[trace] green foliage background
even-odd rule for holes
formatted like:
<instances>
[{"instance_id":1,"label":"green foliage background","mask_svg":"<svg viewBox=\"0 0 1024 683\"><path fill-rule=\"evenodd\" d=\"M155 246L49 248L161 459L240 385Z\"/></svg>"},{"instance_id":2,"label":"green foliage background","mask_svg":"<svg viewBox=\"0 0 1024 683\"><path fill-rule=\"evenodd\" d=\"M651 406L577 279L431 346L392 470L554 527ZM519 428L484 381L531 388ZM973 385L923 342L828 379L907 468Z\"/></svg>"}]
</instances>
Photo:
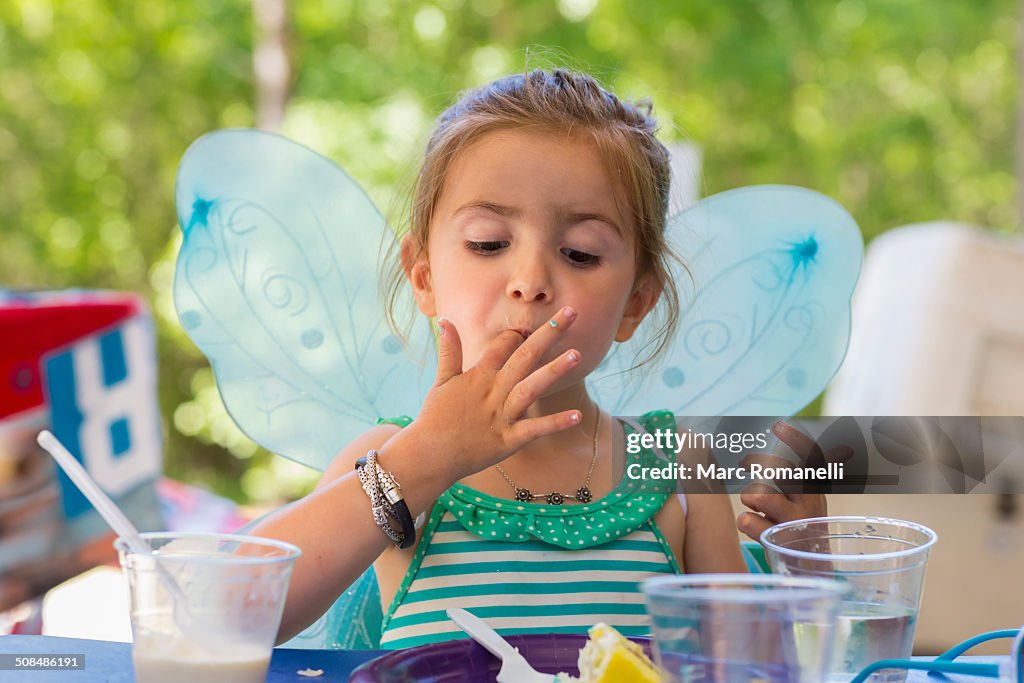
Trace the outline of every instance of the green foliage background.
<instances>
[{"instance_id":1,"label":"green foliage background","mask_svg":"<svg viewBox=\"0 0 1024 683\"><path fill-rule=\"evenodd\" d=\"M504 2L500 0L307 0L290 4L290 50L294 78L283 132L335 159L386 209L399 205L433 118L464 89L527 66L570 66L589 71L622 96L652 98L665 141L690 140L703 149L705 194L753 183L793 183L831 194L853 214L868 240L886 229L924 220L955 219L1009 232L1017 229L1013 148L1017 73L1014 58L1017 2L932 2L925 0L691 0L675 3L579 0ZM165 417L167 473L245 502L300 496L316 476L258 449L237 431L221 406L206 362L181 331L169 295L179 238L173 206L174 171L190 141L217 127L254 125L253 22L250 2L219 0L196 3L155 0L5 0L0 8L0 284L10 288L108 288L141 292L151 303L158 323L161 402Z\"/></svg>"}]
</instances>

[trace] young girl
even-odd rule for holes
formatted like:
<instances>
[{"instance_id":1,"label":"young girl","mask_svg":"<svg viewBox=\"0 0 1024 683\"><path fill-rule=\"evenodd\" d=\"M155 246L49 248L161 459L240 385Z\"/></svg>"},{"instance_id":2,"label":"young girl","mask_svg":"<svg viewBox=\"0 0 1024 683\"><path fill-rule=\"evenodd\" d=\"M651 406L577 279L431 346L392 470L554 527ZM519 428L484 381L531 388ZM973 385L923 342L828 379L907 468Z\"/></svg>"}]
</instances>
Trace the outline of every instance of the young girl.
<instances>
[{"instance_id":1,"label":"young girl","mask_svg":"<svg viewBox=\"0 0 1024 683\"><path fill-rule=\"evenodd\" d=\"M625 454L624 442L633 431L675 427L672 415L653 411L636 422L614 420L589 398L584 381L616 341L627 341L660 300L668 307L658 338L664 344L677 316L678 298L669 277L664 233L669 189L669 158L647 110L621 101L587 76L559 70L510 76L471 92L442 115L428 145L415 189L411 229L401 242L401 268L421 313L437 320L438 375L415 421L391 420L363 434L337 455L313 493L259 524L255 533L293 542L304 550L294 573L280 633L284 641L312 622L372 563L385 612L381 646L404 647L463 636L444 614L445 607L466 607L503 632L582 632L600 620L630 635L649 632L638 582L662 572L745 572L727 496L676 496L670 487L623 476L629 463L658 465L657 453ZM410 515L427 517L409 548L399 549L379 527L354 465L371 451L399 485ZM774 496L754 489L742 501L757 510L740 516L740 529L752 535L774 522L823 512L821 498ZM797 431L780 424L776 434L795 447L806 447Z\"/></svg>"}]
</instances>

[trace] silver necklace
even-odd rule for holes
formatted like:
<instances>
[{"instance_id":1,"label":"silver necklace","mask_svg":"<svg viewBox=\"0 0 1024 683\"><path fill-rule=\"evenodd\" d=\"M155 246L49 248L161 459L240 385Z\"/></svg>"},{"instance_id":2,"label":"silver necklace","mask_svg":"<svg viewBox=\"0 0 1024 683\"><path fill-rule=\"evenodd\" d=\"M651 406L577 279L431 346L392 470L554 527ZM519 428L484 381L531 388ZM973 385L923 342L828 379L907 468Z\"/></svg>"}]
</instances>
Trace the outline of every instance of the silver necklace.
<instances>
[{"instance_id":1,"label":"silver necklace","mask_svg":"<svg viewBox=\"0 0 1024 683\"><path fill-rule=\"evenodd\" d=\"M573 500L583 503L590 503L593 499L592 493L589 487L597 458L597 438L601 416L598 408L593 441L593 453L584 484L577 490L575 495L565 494L557 491L553 491L546 494L536 494L527 488L518 487L500 465L494 465L497 470L512 488L515 494L515 500L522 502L531 502L539 498L543 498L551 505L559 505L568 500Z\"/></svg>"}]
</instances>

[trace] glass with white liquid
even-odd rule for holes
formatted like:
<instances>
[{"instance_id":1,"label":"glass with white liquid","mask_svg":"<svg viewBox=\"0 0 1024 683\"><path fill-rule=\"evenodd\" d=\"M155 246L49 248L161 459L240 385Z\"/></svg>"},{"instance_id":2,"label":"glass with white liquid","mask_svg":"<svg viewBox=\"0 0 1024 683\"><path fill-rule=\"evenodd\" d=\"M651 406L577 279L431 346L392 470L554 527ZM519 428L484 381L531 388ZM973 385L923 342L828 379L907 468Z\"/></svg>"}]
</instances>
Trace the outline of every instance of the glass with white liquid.
<instances>
[{"instance_id":1,"label":"glass with white liquid","mask_svg":"<svg viewBox=\"0 0 1024 683\"><path fill-rule=\"evenodd\" d=\"M772 572L782 575L835 579L849 586L849 592L841 603L835 633L835 646L826 682L850 681L863 667L883 659L905 659L911 656L926 564L930 550L937 538L935 532L923 526L902 520L871 517L826 517L800 520L770 527L761 537ZM873 683L899 683L906 679L906 670L882 670L868 679Z\"/></svg>"},{"instance_id":2,"label":"glass with white liquid","mask_svg":"<svg viewBox=\"0 0 1024 683\"><path fill-rule=\"evenodd\" d=\"M115 542L129 587L133 637L132 654L137 683L262 683L265 679L286 596L293 565L300 552L295 546L270 539L230 534L157 532L142 534L153 549L153 554L133 552L121 541Z\"/></svg>"}]
</instances>

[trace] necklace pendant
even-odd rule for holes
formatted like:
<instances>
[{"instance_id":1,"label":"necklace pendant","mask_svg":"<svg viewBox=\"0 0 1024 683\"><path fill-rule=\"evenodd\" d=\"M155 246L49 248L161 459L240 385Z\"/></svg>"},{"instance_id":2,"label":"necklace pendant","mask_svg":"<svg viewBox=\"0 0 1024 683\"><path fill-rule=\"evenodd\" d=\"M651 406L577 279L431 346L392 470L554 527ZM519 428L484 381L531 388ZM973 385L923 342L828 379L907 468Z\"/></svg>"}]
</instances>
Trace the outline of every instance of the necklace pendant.
<instances>
[{"instance_id":1,"label":"necklace pendant","mask_svg":"<svg viewBox=\"0 0 1024 683\"><path fill-rule=\"evenodd\" d=\"M582 503L588 503L592 501L592 494L588 486L581 486L577 491L575 496L575 500Z\"/></svg>"},{"instance_id":2,"label":"necklace pendant","mask_svg":"<svg viewBox=\"0 0 1024 683\"><path fill-rule=\"evenodd\" d=\"M548 504L555 505L561 505L565 500L565 496L557 491L547 494L546 499Z\"/></svg>"},{"instance_id":3,"label":"necklace pendant","mask_svg":"<svg viewBox=\"0 0 1024 683\"><path fill-rule=\"evenodd\" d=\"M521 488L515 487L515 499L520 502L531 502L534 498L534 496L530 490L525 488Z\"/></svg>"}]
</instances>

